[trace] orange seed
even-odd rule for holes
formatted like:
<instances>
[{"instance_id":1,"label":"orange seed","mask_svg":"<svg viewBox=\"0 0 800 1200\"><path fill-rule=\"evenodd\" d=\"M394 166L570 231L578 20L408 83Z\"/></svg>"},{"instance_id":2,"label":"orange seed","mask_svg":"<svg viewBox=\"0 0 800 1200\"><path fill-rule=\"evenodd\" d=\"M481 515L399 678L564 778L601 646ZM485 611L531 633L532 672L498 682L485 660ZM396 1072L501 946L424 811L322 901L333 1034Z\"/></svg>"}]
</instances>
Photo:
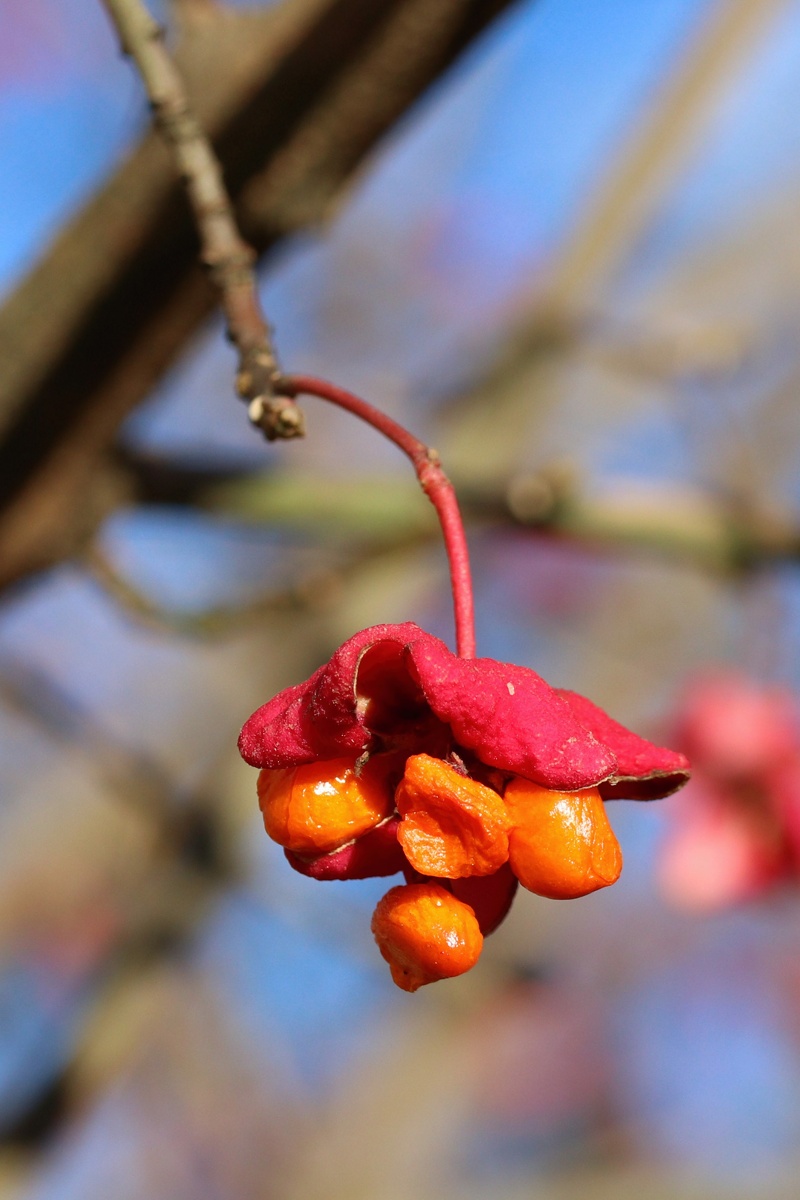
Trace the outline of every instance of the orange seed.
<instances>
[{"instance_id":1,"label":"orange seed","mask_svg":"<svg viewBox=\"0 0 800 1200\"><path fill-rule=\"evenodd\" d=\"M395 886L378 902L372 921L372 931L383 958L388 962L394 982L405 991L414 992L422 985L463 974L474 966L482 951L483 939L475 913L469 905L457 899L441 885L433 882Z\"/></svg>"},{"instance_id":2,"label":"orange seed","mask_svg":"<svg viewBox=\"0 0 800 1200\"><path fill-rule=\"evenodd\" d=\"M407 759L404 776L396 791L395 802L402 819L398 834L404 853L413 867L421 874L449 879L494 873L508 858L508 816L502 798L491 789L461 774L439 759L420 753Z\"/></svg>"},{"instance_id":3,"label":"orange seed","mask_svg":"<svg viewBox=\"0 0 800 1200\"><path fill-rule=\"evenodd\" d=\"M505 798L512 824L509 840L509 861L521 884L534 893L556 899L576 898L612 884L618 879L622 868L621 850L608 820L603 802L597 789L587 789L573 793L562 793L545 789L522 778L516 778L506 787Z\"/></svg>"},{"instance_id":4,"label":"orange seed","mask_svg":"<svg viewBox=\"0 0 800 1200\"><path fill-rule=\"evenodd\" d=\"M386 780L387 764L380 755L368 761L357 776L354 758L341 758L313 763L293 768L261 771L258 781L258 796L266 830L272 839L297 854L312 857L332 851L362 835L388 817L393 810L393 798Z\"/></svg>"}]
</instances>

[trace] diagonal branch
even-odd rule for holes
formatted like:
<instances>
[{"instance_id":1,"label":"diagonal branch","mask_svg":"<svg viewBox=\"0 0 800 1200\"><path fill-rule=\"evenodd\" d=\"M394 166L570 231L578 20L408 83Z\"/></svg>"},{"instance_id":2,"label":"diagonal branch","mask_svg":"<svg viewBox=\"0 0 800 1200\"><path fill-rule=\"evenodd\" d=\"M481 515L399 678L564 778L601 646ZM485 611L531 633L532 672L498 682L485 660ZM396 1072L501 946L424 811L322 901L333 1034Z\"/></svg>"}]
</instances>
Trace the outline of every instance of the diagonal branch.
<instances>
[{"instance_id":1,"label":"diagonal branch","mask_svg":"<svg viewBox=\"0 0 800 1200\"><path fill-rule=\"evenodd\" d=\"M302 413L293 400L281 395L278 385L280 373L271 341L269 327L261 307L254 268L255 253L240 235L218 159L191 108L182 78L164 44L164 32L139 0L102 0L118 31L124 52L135 61L148 95L156 123L175 158L176 165L186 187L201 244L201 258L219 292L229 338L239 355L238 394L259 412L258 424L269 440L301 436L304 429Z\"/></svg>"},{"instance_id":2,"label":"diagonal branch","mask_svg":"<svg viewBox=\"0 0 800 1200\"><path fill-rule=\"evenodd\" d=\"M713 119L721 92L749 59L768 30L788 6L788 0L715 0L702 12L693 35L670 74L637 119L612 162L611 168L592 194L592 200L548 272L538 302L557 320L579 319L595 309L615 269L625 258L698 148Z\"/></svg>"},{"instance_id":3,"label":"diagonal branch","mask_svg":"<svg viewBox=\"0 0 800 1200\"><path fill-rule=\"evenodd\" d=\"M121 421L147 394L214 307L214 293L197 264L196 235L166 150L150 134L72 223L0 313L0 580L1 587L79 550L105 509L119 499L119 482L105 467ZM211 137L236 209L244 203L243 236L263 255L288 234L322 218L370 149L510 0L288 0L257 13L203 12L184 30L178 62L200 121Z\"/></svg>"},{"instance_id":4,"label":"diagonal branch","mask_svg":"<svg viewBox=\"0 0 800 1200\"><path fill-rule=\"evenodd\" d=\"M521 313L480 380L467 390L457 412L463 423L465 407L477 415L477 427L469 435L482 438L481 415L488 408L496 428L498 395L502 392L511 400L531 387L528 375L532 363L563 358L576 342L595 330L616 271L620 269L708 133L722 93L752 56L769 30L789 6L789 0L710 0L701 9L688 40L663 81L636 117L588 198L585 209L534 285ZM517 438L519 434L516 423L508 422Z\"/></svg>"}]
</instances>

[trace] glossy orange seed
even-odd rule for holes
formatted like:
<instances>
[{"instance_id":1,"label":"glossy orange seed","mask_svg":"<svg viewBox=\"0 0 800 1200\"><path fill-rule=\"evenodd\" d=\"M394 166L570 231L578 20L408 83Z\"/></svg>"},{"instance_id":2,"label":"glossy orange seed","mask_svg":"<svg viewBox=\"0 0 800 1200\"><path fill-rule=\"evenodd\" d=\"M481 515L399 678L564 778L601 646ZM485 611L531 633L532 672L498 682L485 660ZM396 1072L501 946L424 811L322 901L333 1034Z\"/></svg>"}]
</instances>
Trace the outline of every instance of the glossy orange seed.
<instances>
[{"instance_id":1,"label":"glossy orange seed","mask_svg":"<svg viewBox=\"0 0 800 1200\"><path fill-rule=\"evenodd\" d=\"M504 797L512 823L509 839L509 859L511 867L523 886L539 895L559 899L576 898L612 884L618 879L622 868L621 850L608 820L602 799L595 788L567 794L549 790L517 777L508 784Z\"/></svg>"},{"instance_id":2,"label":"glossy orange seed","mask_svg":"<svg viewBox=\"0 0 800 1200\"><path fill-rule=\"evenodd\" d=\"M383 958L388 962L394 982L405 991L414 992L422 985L460 975L473 967L480 956L483 939L475 913L469 905L457 899L441 885L433 882L395 886L378 902L372 921L372 931Z\"/></svg>"},{"instance_id":3,"label":"glossy orange seed","mask_svg":"<svg viewBox=\"0 0 800 1200\"><path fill-rule=\"evenodd\" d=\"M508 858L508 815L502 798L491 789L461 774L439 759L421 753L407 760L404 776L395 793L395 803L402 818L397 837L410 864L421 874L449 879L494 873Z\"/></svg>"},{"instance_id":4,"label":"glossy orange seed","mask_svg":"<svg viewBox=\"0 0 800 1200\"><path fill-rule=\"evenodd\" d=\"M258 780L258 796L266 830L272 839L297 854L312 857L333 851L378 825L394 810L392 791L386 780L386 763L379 756L370 760L357 775L354 758L339 758L282 770L262 770Z\"/></svg>"}]
</instances>

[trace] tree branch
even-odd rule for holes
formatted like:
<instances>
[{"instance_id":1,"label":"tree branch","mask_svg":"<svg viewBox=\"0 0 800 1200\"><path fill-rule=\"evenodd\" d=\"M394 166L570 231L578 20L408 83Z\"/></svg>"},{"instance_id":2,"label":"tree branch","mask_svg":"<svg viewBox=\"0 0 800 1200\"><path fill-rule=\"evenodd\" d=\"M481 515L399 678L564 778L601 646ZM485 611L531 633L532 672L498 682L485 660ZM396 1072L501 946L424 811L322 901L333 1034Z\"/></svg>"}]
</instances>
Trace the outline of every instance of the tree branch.
<instances>
[{"instance_id":1,"label":"tree branch","mask_svg":"<svg viewBox=\"0 0 800 1200\"><path fill-rule=\"evenodd\" d=\"M690 36L659 86L637 115L596 185L589 190L584 210L536 281L513 326L480 380L464 390L464 400L471 411L491 410L492 421L497 425L496 396L501 390L513 398L518 380L522 389L529 386L526 376L531 364L544 358L562 357L578 342L605 332L599 319L614 271L618 271L708 132L720 95L759 47L767 31L788 6L788 0L714 0L699 11ZM517 422L508 422L519 437ZM475 429L477 439L484 435L482 429ZM458 414L463 419L463 403Z\"/></svg>"},{"instance_id":2,"label":"tree branch","mask_svg":"<svg viewBox=\"0 0 800 1200\"><path fill-rule=\"evenodd\" d=\"M755 569L775 562L800 562L800 528L793 514L756 509L736 496L701 491L686 485L661 485L637 480L605 480L588 491L581 486L579 474L567 464L554 464L541 470L519 474L504 485L484 486L457 479L456 485L463 511L471 521L522 526L535 532L603 550L652 554L695 564L703 569L733 572ZM407 504L402 485L382 477L379 488L385 508L371 509L366 499L377 492L378 481L369 477L322 483L310 477L269 473L214 484L194 497L217 515L267 525L289 524L310 533L319 529L320 511L354 541L367 540L374 546L401 543L410 537L435 536L435 523L426 520L426 512Z\"/></svg>"},{"instance_id":3,"label":"tree branch","mask_svg":"<svg viewBox=\"0 0 800 1200\"><path fill-rule=\"evenodd\" d=\"M214 294L198 266L196 236L168 156L160 141L150 134L73 222L0 312L0 579L0 587L80 550L103 512L120 498L120 486L103 468L121 422L158 380L213 308ZM177 60L201 123L212 139L235 207L244 206L243 235L261 255L304 224L321 219L370 148L510 0L288 0L263 12L206 14L185 28ZM380 105L355 102L379 95Z\"/></svg>"},{"instance_id":4,"label":"tree branch","mask_svg":"<svg viewBox=\"0 0 800 1200\"><path fill-rule=\"evenodd\" d=\"M118 31L124 52L135 61L151 103L154 119L173 155L191 204L201 245L200 258L219 291L229 339L239 352L237 390L241 398L248 401L251 414L258 411L258 424L269 440L301 436L304 431L302 413L292 399L280 395L278 384L280 373L271 340L269 327L261 307L254 268L256 254L240 235L218 159L191 108L182 79L164 45L164 32L139 0L102 0Z\"/></svg>"}]
</instances>

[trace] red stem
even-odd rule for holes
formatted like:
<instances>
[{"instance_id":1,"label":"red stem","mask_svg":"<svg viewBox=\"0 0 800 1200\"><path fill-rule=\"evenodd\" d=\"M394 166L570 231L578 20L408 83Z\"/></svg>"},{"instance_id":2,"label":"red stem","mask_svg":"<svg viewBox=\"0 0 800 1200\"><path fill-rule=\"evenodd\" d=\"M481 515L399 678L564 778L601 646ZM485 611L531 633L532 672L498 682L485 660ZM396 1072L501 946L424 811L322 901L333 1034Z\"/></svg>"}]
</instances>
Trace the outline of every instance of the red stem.
<instances>
[{"instance_id":1,"label":"red stem","mask_svg":"<svg viewBox=\"0 0 800 1200\"><path fill-rule=\"evenodd\" d=\"M331 383L311 376L294 375L282 378L279 385L281 393L293 397L301 393L311 395L339 406L371 425L401 449L411 460L422 488L436 510L441 527L449 563L454 607L457 654L463 658L475 658L474 604L468 551L461 514L452 484L444 472L436 453L395 421L366 401Z\"/></svg>"}]
</instances>

